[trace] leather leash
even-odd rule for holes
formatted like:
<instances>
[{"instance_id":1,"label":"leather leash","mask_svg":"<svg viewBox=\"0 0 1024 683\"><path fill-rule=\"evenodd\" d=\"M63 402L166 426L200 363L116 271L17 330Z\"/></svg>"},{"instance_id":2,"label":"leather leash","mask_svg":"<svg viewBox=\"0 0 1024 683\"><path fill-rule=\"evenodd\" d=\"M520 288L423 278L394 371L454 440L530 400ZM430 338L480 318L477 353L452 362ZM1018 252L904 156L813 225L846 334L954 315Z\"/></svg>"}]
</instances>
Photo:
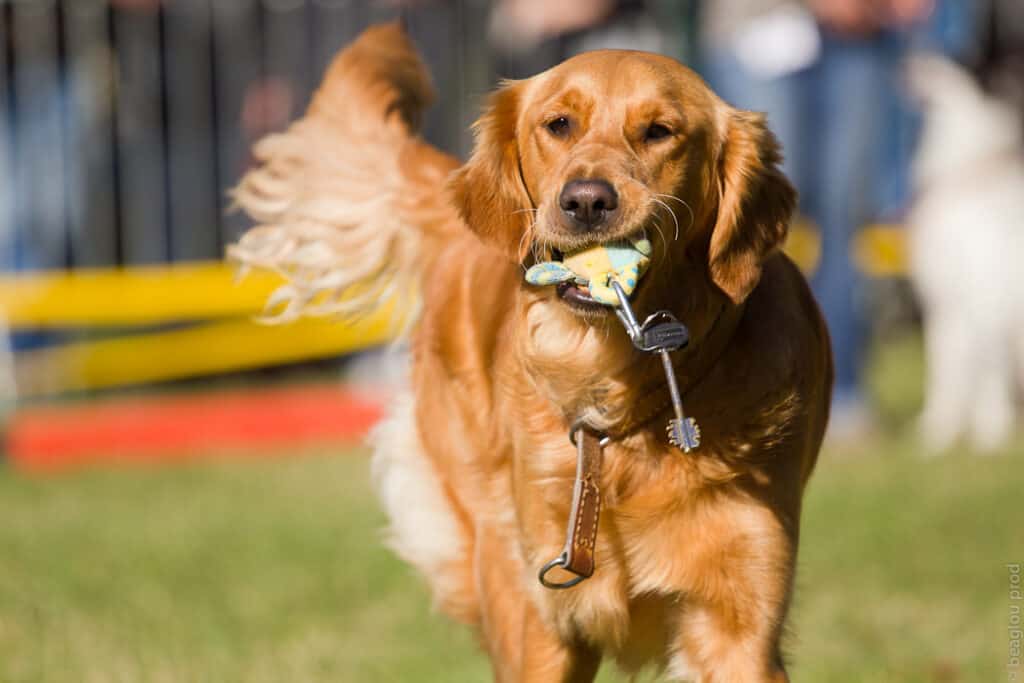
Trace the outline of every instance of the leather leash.
<instances>
[{"instance_id":1,"label":"leather leash","mask_svg":"<svg viewBox=\"0 0 1024 683\"><path fill-rule=\"evenodd\" d=\"M607 436L603 437L581 422L576 422L570 432L570 440L577 447L577 460L572 502L568 524L566 542L560 555L546 564L540 571L538 578L542 585L551 589L565 589L576 585L593 574L595 567L595 548L602 501L600 485L604 446L609 440ZM576 575L563 582L549 581L545 576L557 566Z\"/></svg>"}]
</instances>

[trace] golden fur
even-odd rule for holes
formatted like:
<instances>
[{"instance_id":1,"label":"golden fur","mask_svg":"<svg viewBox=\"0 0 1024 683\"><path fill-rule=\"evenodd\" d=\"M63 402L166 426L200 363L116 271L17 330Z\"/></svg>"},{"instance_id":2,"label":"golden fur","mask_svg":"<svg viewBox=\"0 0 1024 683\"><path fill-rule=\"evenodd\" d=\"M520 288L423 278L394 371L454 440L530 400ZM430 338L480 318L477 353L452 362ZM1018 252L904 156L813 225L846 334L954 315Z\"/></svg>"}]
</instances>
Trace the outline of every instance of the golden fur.
<instances>
[{"instance_id":1,"label":"golden fur","mask_svg":"<svg viewBox=\"0 0 1024 683\"><path fill-rule=\"evenodd\" d=\"M715 96L694 74L670 59L640 52L606 51L583 54L531 79L505 84L490 100L476 126L476 151L463 167L416 138L414 124L430 93L421 64L399 28L372 27L337 59L304 119L256 148L261 165L244 178L235 197L261 223L231 253L245 264L276 269L292 279L277 299L287 320L312 307L314 312L363 310L391 287L417 288L423 304L412 334L411 398L403 401L378 440L375 473L395 523L393 540L401 553L426 572L441 610L477 628L499 681L590 681L603 655L631 673L650 664L677 678L723 682L786 681L779 645L793 581L802 493L815 462L827 418L832 366L826 329L801 274L776 249L785 235L796 194L778 170L778 147L760 115L734 110ZM640 315L668 307L691 328L692 343L674 358L687 409L703 428L703 446L686 456L666 443L664 414L606 447L596 574L570 591L549 591L537 584L537 569L561 550L576 458L566 430L577 415L603 430L629 423L664 385L657 357L635 352L613 314L572 308L552 289L524 285L522 265L547 251L630 234L642 228L654 241L653 263L633 300ZM620 208L596 237L568 229L556 201L563 184L577 178L604 178L618 190ZM353 309L337 302L350 292L365 293ZM555 116L570 123L558 136L546 127ZM655 121L670 134L647 139Z\"/></svg>"}]
</instances>

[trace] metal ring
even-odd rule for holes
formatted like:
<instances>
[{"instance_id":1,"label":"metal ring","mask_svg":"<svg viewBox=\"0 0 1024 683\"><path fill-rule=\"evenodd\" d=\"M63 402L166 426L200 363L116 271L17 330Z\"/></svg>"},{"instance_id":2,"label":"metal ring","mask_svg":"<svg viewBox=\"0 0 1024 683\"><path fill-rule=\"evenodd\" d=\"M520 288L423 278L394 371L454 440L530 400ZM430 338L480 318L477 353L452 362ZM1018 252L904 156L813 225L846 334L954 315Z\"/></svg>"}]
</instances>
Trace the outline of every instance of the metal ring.
<instances>
[{"instance_id":1,"label":"metal ring","mask_svg":"<svg viewBox=\"0 0 1024 683\"><path fill-rule=\"evenodd\" d=\"M599 445L604 448L611 440L610 436L596 429L595 429L585 422L583 418L578 418L570 425L569 434L569 440L572 445L576 447L575 435L576 431L582 428L588 429L599 436Z\"/></svg>"},{"instance_id":2,"label":"metal ring","mask_svg":"<svg viewBox=\"0 0 1024 683\"><path fill-rule=\"evenodd\" d=\"M552 569L556 567L565 567L567 560L567 554L564 550L560 555L543 566L538 575L539 582L546 588L558 590L571 588L586 579L587 577L581 575L577 575L573 578L563 583L553 583L546 580L546 574ZM569 569L565 570L574 573Z\"/></svg>"}]
</instances>

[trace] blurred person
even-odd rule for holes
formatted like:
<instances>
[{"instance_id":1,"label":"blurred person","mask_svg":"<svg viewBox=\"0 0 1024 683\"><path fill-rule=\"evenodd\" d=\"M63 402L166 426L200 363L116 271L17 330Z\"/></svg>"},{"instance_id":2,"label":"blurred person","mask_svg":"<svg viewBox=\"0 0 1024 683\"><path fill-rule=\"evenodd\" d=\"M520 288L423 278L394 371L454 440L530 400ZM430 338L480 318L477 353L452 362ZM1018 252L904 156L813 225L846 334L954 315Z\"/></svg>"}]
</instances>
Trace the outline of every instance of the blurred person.
<instances>
[{"instance_id":1,"label":"blurred person","mask_svg":"<svg viewBox=\"0 0 1024 683\"><path fill-rule=\"evenodd\" d=\"M5 219L0 240L4 269L54 268L63 265L67 222L65 195L77 193L77 186L66 186L65 168L69 161L66 157L65 135L72 135L78 121L68 106L68 94L74 74L59 71L55 26L49 22L59 20L61 8L40 10L23 5L11 8L6 21L0 24L0 48L7 50L10 61L0 83L9 101L0 111L0 132L9 146L0 157L0 173L5 179L6 188L0 199ZM45 36L33 35L39 30L50 31Z\"/></svg>"},{"instance_id":2,"label":"blurred person","mask_svg":"<svg viewBox=\"0 0 1024 683\"><path fill-rule=\"evenodd\" d=\"M0 47L7 55L0 82L0 175L5 181L0 192L0 271L19 271L62 268L67 265L72 217L85 201L89 159L77 154L79 143L87 137L93 123L92 112L74 106L75 92L86 87L95 76L95 62L89 61L62 68L57 37L65 10L61 4L20 3L8 7L0 21ZM0 326L0 412L12 407L15 394L12 351L42 346L56 337L50 332L17 332L9 329L5 321Z\"/></svg>"},{"instance_id":3,"label":"blurred person","mask_svg":"<svg viewBox=\"0 0 1024 683\"><path fill-rule=\"evenodd\" d=\"M860 387L865 329L859 305L860 279L850 257L850 243L857 229L877 216L881 206L876 179L882 167L884 133L891 120L895 73L906 50L906 28L924 19L932 9L930 0L716 0L702 5L701 24L703 68L710 83L730 104L766 112L787 153L783 169L801 191L801 213L816 225L822 233L822 253L811 284L829 322L836 364L836 381L830 435L837 438L854 437L871 427L872 420Z\"/></svg>"},{"instance_id":4,"label":"blurred person","mask_svg":"<svg viewBox=\"0 0 1024 683\"><path fill-rule=\"evenodd\" d=\"M985 0L988 6L981 34L978 55L972 66L982 85L993 94L1017 107L1019 111L1024 112L1024 3L1019 0Z\"/></svg>"},{"instance_id":5,"label":"blurred person","mask_svg":"<svg viewBox=\"0 0 1024 683\"><path fill-rule=\"evenodd\" d=\"M672 46L654 21L651 4L642 0L572 0L561 2L546 0L498 0L491 15L488 41L496 54L498 72L502 77L521 78L538 73L575 54L590 50L606 48L633 49L664 53Z\"/></svg>"}]
</instances>

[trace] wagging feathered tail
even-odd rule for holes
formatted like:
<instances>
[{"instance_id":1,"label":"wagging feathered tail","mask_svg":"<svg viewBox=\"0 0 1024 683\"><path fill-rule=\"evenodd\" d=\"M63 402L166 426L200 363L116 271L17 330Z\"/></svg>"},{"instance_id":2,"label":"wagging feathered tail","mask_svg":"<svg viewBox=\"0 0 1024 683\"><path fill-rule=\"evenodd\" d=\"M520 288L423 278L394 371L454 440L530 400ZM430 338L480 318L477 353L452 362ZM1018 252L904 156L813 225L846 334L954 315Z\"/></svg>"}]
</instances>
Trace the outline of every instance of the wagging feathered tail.
<instances>
[{"instance_id":1,"label":"wagging feathered tail","mask_svg":"<svg viewBox=\"0 0 1024 683\"><path fill-rule=\"evenodd\" d=\"M287 280L268 301L265 320L286 323L304 314L354 316L370 312L385 300L414 293L439 243L461 224L442 189L448 175L459 164L416 137L421 114L434 95L426 69L399 24L371 27L337 56L304 116L284 132L263 138L253 149L259 166L245 175L232 194L234 201L258 223L227 254L245 270L252 267L274 270ZM398 309L407 314L412 309L407 298Z\"/></svg>"}]
</instances>

